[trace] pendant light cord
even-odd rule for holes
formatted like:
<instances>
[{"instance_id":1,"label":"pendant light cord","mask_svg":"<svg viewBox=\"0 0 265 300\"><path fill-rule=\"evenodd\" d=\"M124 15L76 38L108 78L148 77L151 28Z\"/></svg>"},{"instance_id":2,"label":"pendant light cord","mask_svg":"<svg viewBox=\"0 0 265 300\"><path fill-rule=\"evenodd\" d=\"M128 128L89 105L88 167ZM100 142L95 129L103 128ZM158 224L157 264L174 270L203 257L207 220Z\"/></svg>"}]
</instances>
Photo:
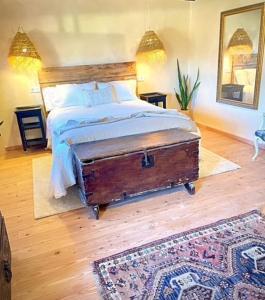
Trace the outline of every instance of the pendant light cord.
<instances>
[{"instance_id":1,"label":"pendant light cord","mask_svg":"<svg viewBox=\"0 0 265 300\"><path fill-rule=\"evenodd\" d=\"M148 16L147 23L147 30L150 30L150 20L151 22L150 15L151 17L150 8L150 0L147 0L147 11L148 15L146 16Z\"/></svg>"},{"instance_id":2,"label":"pendant light cord","mask_svg":"<svg viewBox=\"0 0 265 300\"><path fill-rule=\"evenodd\" d=\"M145 3L145 31L149 31L150 29L150 0L146 0Z\"/></svg>"},{"instance_id":3,"label":"pendant light cord","mask_svg":"<svg viewBox=\"0 0 265 300\"><path fill-rule=\"evenodd\" d=\"M150 20L151 22L150 15L151 17L150 8L150 0L147 0L147 30L150 30Z\"/></svg>"},{"instance_id":4,"label":"pendant light cord","mask_svg":"<svg viewBox=\"0 0 265 300\"><path fill-rule=\"evenodd\" d=\"M24 32L22 25L19 25L18 30L17 31L21 33L25 33Z\"/></svg>"}]
</instances>

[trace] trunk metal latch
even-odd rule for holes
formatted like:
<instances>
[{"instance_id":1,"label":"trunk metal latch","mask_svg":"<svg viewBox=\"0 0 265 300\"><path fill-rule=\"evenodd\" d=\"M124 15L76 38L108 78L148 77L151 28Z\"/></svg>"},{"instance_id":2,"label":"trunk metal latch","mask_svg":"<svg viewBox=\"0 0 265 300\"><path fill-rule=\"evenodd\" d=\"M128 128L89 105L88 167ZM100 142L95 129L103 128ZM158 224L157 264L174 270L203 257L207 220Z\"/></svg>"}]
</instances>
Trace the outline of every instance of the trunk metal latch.
<instances>
[{"instance_id":1,"label":"trunk metal latch","mask_svg":"<svg viewBox=\"0 0 265 300\"><path fill-rule=\"evenodd\" d=\"M145 152L144 150L144 157L142 159L142 168L150 168L154 167L154 156L152 155L148 155L146 150Z\"/></svg>"}]
</instances>

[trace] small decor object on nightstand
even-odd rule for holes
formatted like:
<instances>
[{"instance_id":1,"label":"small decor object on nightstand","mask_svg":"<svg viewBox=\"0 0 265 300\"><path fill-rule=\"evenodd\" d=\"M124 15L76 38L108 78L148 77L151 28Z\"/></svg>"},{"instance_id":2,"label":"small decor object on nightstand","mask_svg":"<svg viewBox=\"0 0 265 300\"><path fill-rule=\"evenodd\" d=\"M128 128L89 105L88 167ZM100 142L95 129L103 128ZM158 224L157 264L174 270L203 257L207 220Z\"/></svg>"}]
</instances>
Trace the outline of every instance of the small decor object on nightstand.
<instances>
[{"instance_id":1,"label":"small decor object on nightstand","mask_svg":"<svg viewBox=\"0 0 265 300\"><path fill-rule=\"evenodd\" d=\"M15 112L16 114L19 128L24 151L31 147L41 147L45 148L47 144L45 127L43 115L42 111L41 106L26 106L22 107L17 107ZM40 133L39 137L35 137L30 136L30 132L34 129L39 129Z\"/></svg>"},{"instance_id":2,"label":"small decor object on nightstand","mask_svg":"<svg viewBox=\"0 0 265 300\"><path fill-rule=\"evenodd\" d=\"M166 98L167 96L168 95L157 92L153 92L151 93L147 93L141 94L139 95L140 99L149 102L147 103L155 104L157 107L160 102L164 103L163 104L163 108L166 109Z\"/></svg>"}]
</instances>

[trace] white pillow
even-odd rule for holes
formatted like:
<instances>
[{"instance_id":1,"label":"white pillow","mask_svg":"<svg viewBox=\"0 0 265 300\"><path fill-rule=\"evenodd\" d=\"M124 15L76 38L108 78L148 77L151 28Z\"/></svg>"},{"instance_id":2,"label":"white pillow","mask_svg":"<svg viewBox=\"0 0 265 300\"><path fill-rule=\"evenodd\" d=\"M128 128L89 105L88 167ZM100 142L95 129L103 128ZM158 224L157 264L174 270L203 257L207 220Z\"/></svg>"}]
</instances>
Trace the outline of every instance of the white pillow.
<instances>
[{"instance_id":1,"label":"white pillow","mask_svg":"<svg viewBox=\"0 0 265 300\"><path fill-rule=\"evenodd\" d=\"M77 84L82 90L95 90L96 88L96 81L92 81L92 82Z\"/></svg>"},{"instance_id":2,"label":"white pillow","mask_svg":"<svg viewBox=\"0 0 265 300\"><path fill-rule=\"evenodd\" d=\"M113 88L111 86L107 86L107 87L101 89L95 90L86 91L87 93L88 98L90 98L90 102L92 103L92 106L94 106L112 103L117 103L117 101L115 97L113 92Z\"/></svg>"},{"instance_id":3,"label":"white pillow","mask_svg":"<svg viewBox=\"0 0 265 300\"><path fill-rule=\"evenodd\" d=\"M92 102L91 104L90 99L86 94L85 91L95 90L96 86L96 81L82 84L66 84L58 85L54 87L48 87L42 89L43 96L47 112L55 108L74 106L92 106Z\"/></svg>"},{"instance_id":4,"label":"white pillow","mask_svg":"<svg viewBox=\"0 0 265 300\"><path fill-rule=\"evenodd\" d=\"M101 89L108 86L112 86L114 89L116 97L118 101L126 101L135 100L137 99L136 92L136 80L124 80L120 81L112 81L107 83L103 83L99 82L97 84L99 89Z\"/></svg>"},{"instance_id":5,"label":"white pillow","mask_svg":"<svg viewBox=\"0 0 265 300\"><path fill-rule=\"evenodd\" d=\"M237 84L244 85L248 85L248 79L247 75L248 75L246 70L236 70L235 73L236 80Z\"/></svg>"},{"instance_id":6,"label":"white pillow","mask_svg":"<svg viewBox=\"0 0 265 300\"><path fill-rule=\"evenodd\" d=\"M52 110L55 106L56 105L55 103L57 98L56 91L56 86L52 87L47 87L42 89L43 100L45 105L46 111L48 112Z\"/></svg>"},{"instance_id":7,"label":"white pillow","mask_svg":"<svg viewBox=\"0 0 265 300\"><path fill-rule=\"evenodd\" d=\"M87 106L88 104L88 100L84 92L78 85L74 84L63 84L65 85L60 85L56 86L57 102L57 107L82 106Z\"/></svg>"}]
</instances>

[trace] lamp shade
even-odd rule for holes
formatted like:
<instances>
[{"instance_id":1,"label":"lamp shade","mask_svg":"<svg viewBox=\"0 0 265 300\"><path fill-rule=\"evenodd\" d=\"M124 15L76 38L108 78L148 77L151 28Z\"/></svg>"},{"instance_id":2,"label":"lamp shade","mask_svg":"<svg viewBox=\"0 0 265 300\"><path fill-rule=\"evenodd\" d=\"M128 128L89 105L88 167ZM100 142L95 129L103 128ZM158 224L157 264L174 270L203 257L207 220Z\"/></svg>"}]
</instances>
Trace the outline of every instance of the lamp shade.
<instances>
[{"instance_id":1,"label":"lamp shade","mask_svg":"<svg viewBox=\"0 0 265 300\"><path fill-rule=\"evenodd\" d=\"M166 57L164 45L163 44L156 33L154 31L150 30L146 31L140 42L136 55L137 55L137 58L142 58L146 60L153 61L158 61L165 60Z\"/></svg>"},{"instance_id":2,"label":"lamp shade","mask_svg":"<svg viewBox=\"0 0 265 300\"><path fill-rule=\"evenodd\" d=\"M41 63L41 59L35 47L29 38L26 33L22 32L24 31L20 27L14 38L11 44L9 51L8 60L10 65L15 69L21 71L39 71L42 65Z\"/></svg>"},{"instance_id":3,"label":"lamp shade","mask_svg":"<svg viewBox=\"0 0 265 300\"><path fill-rule=\"evenodd\" d=\"M253 51L253 44L247 32L242 28L238 28L234 33L232 37L229 42L228 46L228 50L230 54L239 54L237 55L244 54L251 54Z\"/></svg>"}]
</instances>

